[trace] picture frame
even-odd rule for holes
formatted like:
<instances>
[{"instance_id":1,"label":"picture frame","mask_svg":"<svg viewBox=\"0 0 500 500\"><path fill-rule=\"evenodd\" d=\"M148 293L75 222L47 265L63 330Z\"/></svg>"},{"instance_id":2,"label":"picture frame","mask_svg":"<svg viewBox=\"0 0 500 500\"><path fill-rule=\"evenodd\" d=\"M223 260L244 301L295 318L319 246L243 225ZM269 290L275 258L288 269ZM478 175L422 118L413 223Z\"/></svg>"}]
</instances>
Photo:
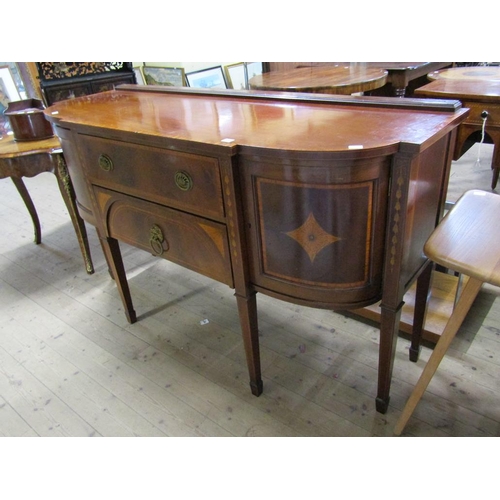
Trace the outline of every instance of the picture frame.
<instances>
[{"instance_id":1,"label":"picture frame","mask_svg":"<svg viewBox=\"0 0 500 500\"><path fill-rule=\"evenodd\" d=\"M41 100L45 102L39 83L39 76L36 64L35 62L18 62L14 63L10 63L11 69L16 66L19 79L18 88L22 99L33 98Z\"/></svg>"},{"instance_id":2,"label":"picture frame","mask_svg":"<svg viewBox=\"0 0 500 500\"><path fill-rule=\"evenodd\" d=\"M21 97L17 87L12 73L10 67L6 65L7 66L0 66L0 89L3 95L3 99L8 99L8 101L16 101L21 100Z\"/></svg>"},{"instance_id":3,"label":"picture frame","mask_svg":"<svg viewBox=\"0 0 500 500\"><path fill-rule=\"evenodd\" d=\"M137 67L133 67L133 70L135 74L136 82L136 83L140 85L146 85L144 77L142 70L142 67L138 66Z\"/></svg>"},{"instance_id":4,"label":"picture frame","mask_svg":"<svg viewBox=\"0 0 500 500\"><path fill-rule=\"evenodd\" d=\"M241 62L239 63L231 64L224 67L226 78L227 85L229 89L246 90L248 87L248 81L246 77L246 72L245 63Z\"/></svg>"},{"instance_id":5,"label":"picture frame","mask_svg":"<svg viewBox=\"0 0 500 500\"><path fill-rule=\"evenodd\" d=\"M187 73L186 75L187 86L192 87L210 89L228 89L227 84L222 67L221 65Z\"/></svg>"},{"instance_id":6,"label":"picture frame","mask_svg":"<svg viewBox=\"0 0 500 500\"><path fill-rule=\"evenodd\" d=\"M252 77L263 74L263 63L261 62L246 62L245 65L246 65L247 73L247 81L249 81Z\"/></svg>"},{"instance_id":7,"label":"picture frame","mask_svg":"<svg viewBox=\"0 0 500 500\"><path fill-rule=\"evenodd\" d=\"M19 101L21 100L21 96L15 81L11 68L7 65L2 65L0 68L0 137L7 134L12 133L9 121L4 113L10 102Z\"/></svg>"},{"instance_id":8,"label":"picture frame","mask_svg":"<svg viewBox=\"0 0 500 500\"><path fill-rule=\"evenodd\" d=\"M184 68L164 67L142 66L142 72L144 79L146 85L157 85L181 87L185 86L186 82Z\"/></svg>"}]
</instances>

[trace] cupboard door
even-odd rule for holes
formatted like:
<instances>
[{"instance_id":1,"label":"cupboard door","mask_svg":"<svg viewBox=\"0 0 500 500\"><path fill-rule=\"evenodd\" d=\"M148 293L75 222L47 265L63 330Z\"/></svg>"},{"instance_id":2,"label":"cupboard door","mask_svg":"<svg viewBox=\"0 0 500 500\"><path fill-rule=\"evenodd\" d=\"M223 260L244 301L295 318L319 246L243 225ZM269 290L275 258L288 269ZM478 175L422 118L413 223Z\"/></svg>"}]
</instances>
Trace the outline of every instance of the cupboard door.
<instances>
[{"instance_id":1,"label":"cupboard door","mask_svg":"<svg viewBox=\"0 0 500 500\"><path fill-rule=\"evenodd\" d=\"M345 308L359 307L380 300L381 295L389 174L391 158L386 157L355 161L334 160L324 162L298 161L286 166L272 159L252 157L242 162L247 237L250 243L251 281L258 287L282 298L326 307Z\"/></svg>"}]
</instances>

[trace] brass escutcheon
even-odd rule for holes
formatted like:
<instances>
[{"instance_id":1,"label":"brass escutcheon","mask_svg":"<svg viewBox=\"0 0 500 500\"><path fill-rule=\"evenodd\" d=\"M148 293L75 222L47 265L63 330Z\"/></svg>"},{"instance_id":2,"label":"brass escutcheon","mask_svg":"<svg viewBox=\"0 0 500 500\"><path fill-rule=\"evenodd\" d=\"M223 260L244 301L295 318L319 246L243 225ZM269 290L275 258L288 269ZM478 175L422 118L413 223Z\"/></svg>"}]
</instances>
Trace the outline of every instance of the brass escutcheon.
<instances>
[{"instance_id":1,"label":"brass escutcheon","mask_svg":"<svg viewBox=\"0 0 500 500\"><path fill-rule=\"evenodd\" d=\"M113 163L111 159L108 155L104 154L100 154L98 161L99 167L103 170L108 172L112 170L113 170Z\"/></svg>"},{"instance_id":2,"label":"brass escutcheon","mask_svg":"<svg viewBox=\"0 0 500 500\"><path fill-rule=\"evenodd\" d=\"M192 179L188 173L182 171L178 171L175 175L175 182L178 188L184 191L187 191L193 188L193 183Z\"/></svg>"},{"instance_id":3,"label":"brass escutcheon","mask_svg":"<svg viewBox=\"0 0 500 500\"><path fill-rule=\"evenodd\" d=\"M154 224L150 230L150 235L149 242L155 256L161 256L164 251L164 245L163 245L165 241L163 233L161 229L158 225Z\"/></svg>"}]
</instances>

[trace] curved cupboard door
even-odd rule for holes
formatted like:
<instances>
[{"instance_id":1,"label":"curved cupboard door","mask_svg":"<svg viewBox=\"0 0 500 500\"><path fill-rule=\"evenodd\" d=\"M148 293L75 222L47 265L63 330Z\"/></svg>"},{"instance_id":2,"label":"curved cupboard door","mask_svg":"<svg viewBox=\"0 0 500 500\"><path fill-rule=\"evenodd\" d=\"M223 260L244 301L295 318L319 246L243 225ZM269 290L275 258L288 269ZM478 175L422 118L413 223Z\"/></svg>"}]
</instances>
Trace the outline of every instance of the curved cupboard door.
<instances>
[{"instance_id":1,"label":"curved cupboard door","mask_svg":"<svg viewBox=\"0 0 500 500\"><path fill-rule=\"evenodd\" d=\"M341 309L357 307L376 302L381 298L384 248L391 156L348 158L331 154L318 160L318 155L298 154L291 159L269 156L243 156L240 162L244 195L246 231L249 244L251 281L257 288L285 300L317 306Z\"/></svg>"}]
</instances>

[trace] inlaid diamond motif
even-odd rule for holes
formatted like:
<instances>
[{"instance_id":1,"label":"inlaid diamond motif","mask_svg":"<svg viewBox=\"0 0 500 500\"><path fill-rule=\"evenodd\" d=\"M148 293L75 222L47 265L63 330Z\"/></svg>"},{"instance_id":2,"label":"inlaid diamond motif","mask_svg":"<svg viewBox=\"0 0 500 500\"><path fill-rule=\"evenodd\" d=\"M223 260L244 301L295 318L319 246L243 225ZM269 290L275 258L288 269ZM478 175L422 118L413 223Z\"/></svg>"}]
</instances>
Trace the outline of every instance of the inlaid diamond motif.
<instances>
[{"instance_id":1,"label":"inlaid diamond motif","mask_svg":"<svg viewBox=\"0 0 500 500\"><path fill-rule=\"evenodd\" d=\"M303 225L296 229L285 234L295 240L301 245L308 255L312 263L319 252L329 245L341 240L341 238L330 234L323 229L316 220L314 216L311 212Z\"/></svg>"}]
</instances>

